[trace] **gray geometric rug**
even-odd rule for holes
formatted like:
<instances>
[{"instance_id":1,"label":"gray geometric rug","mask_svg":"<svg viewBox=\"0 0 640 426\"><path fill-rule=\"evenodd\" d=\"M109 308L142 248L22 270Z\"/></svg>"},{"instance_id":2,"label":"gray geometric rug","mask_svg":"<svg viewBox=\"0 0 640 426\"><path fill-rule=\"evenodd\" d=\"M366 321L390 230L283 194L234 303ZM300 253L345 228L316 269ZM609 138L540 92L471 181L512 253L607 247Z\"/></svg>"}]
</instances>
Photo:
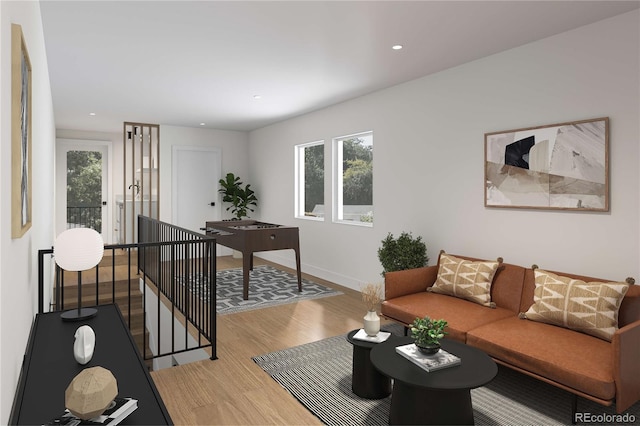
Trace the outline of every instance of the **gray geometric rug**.
<instances>
[{"instance_id":1,"label":"gray geometric rug","mask_svg":"<svg viewBox=\"0 0 640 426\"><path fill-rule=\"evenodd\" d=\"M298 302L302 300L314 299L338 295L343 293L302 278L302 291L298 293L297 276L291 274L268 265L258 265L250 272L249 287L249 300L243 300L242 296L243 282L243 272L242 268L217 271L216 278L217 295L216 310L219 315L227 314ZM202 276L198 275L189 280L189 288L200 287L194 291L204 299L208 299L208 285L202 286L203 281L206 285L208 280L202 280ZM182 277L175 277L179 285L184 281Z\"/></svg>"},{"instance_id":2,"label":"gray geometric rug","mask_svg":"<svg viewBox=\"0 0 640 426\"><path fill-rule=\"evenodd\" d=\"M370 400L358 397L351 391L352 347L345 334L256 357L252 359L326 425L387 425L391 397L379 400ZM569 393L500 365L497 377L486 386L471 390L475 425L571 425L571 397ZM604 416L616 414L614 407L605 407L579 397L577 411L594 416L603 416L598 423L616 424L615 418ZM632 423L640 421L640 402L626 412L635 419ZM392 325L389 330L402 336L402 328Z\"/></svg>"}]
</instances>

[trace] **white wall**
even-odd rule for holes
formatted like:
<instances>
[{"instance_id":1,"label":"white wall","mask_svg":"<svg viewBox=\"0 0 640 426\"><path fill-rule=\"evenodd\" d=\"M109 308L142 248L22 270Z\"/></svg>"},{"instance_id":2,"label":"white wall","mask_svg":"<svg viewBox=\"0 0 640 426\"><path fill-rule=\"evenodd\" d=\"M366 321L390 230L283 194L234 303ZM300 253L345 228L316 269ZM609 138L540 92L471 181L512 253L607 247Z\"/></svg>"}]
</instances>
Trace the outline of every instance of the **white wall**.
<instances>
[{"instance_id":1,"label":"white wall","mask_svg":"<svg viewBox=\"0 0 640 426\"><path fill-rule=\"evenodd\" d=\"M0 141L0 262L0 424L7 424L20 371L32 320L37 310L38 293L37 288L37 253L39 249L50 248L53 243L53 167L55 130L52 100L40 13L39 2L11 2L1 1L0 6ZM32 67L32 120L33 213L31 229L20 239L11 240L11 26L12 22L21 25Z\"/></svg>"},{"instance_id":2,"label":"white wall","mask_svg":"<svg viewBox=\"0 0 640 426\"><path fill-rule=\"evenodd\" d=\"M303 270L357 289L361 283L381 281L377 249L388 232L410 231L425 238L432 265L440 249L453 253L492 259L502 256L507 262L528 266L535 263L544 268L612 279L634 276L639 280L639 199L640 33L640 12L635 11L527 45L255 131L250 134L250 176L260 197L261 220L300 226ZM484 133L598 117L610 116L610 213L599 213L485 208L483 198ZM322 139L326 140L326 211L331 211L330 172L331 137L369 130L374 131L374 191L375 219L373 229L293 218L293 145ZM292 265L293 255L270 252L266 257Z\"/></svg>"},{"instance_id":3,"label":"white wall","mask_svg":"<svg viewBox=\"0 0 640 426\"><path fill-rule=\"evenodd\" d=\"M248 176L248 132L229 131L201 128L195 128L161 125L160 132L160 220L172 223L172 154L173 146L203 146L220 148L222 153L222 177L230 172L243 177ZM203 175L202 179L211 179L212 186L217 183L214 179ZM227 214L223 207L223 217Z\"/></svg>"}]
</instances>

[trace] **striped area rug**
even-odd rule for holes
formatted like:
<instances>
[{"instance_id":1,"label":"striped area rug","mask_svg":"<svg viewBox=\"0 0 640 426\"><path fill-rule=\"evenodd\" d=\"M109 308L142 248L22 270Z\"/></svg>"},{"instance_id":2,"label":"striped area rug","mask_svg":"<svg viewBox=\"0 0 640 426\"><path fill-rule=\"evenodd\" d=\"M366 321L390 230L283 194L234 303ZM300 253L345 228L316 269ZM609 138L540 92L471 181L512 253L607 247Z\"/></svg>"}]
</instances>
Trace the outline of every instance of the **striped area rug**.
<instances>
[{"instance_id":1,"label":"striped area rug","mask_svg":"<svg viewBox=\"0 0 640 426\"><path fill-rule=\"evenodd\" d=\"M353 394L351 389L352 347L344 334L315 342L255 357L254 361L324 423L328 425L387 425L391 396L381 400L363 399ZM498 375L489 385L471 391L475 425L571 425L571 397L569 393L504 367L500 367ZM616 419L608 416L616 415L613 407L604 407L581 398L578 402L578 411L602 420L596 423L620 424ZM640 421L640 403L636 403L627 413L627 419L634 415L635 423ZM390 330L398 334L402 333L400 327L392 326Z\"/></svg>"},{"instance_id":2,"label":"striped area rug","mask_svg":"<svg viewBox=\"0 0 640 426\"><path fill-rule=\"evenodd\" d=\"M250 272L249 289L249 300L244 300L242 296L243 284L243 270L239 268L217 271L216 278L216 310L219 315L228 314L292 303L304 300L314 299L343 294L344 293L324 286L306 279L302 279L302 291L298 292L297 276L275 268L269 265L258 265ZM186 282L190 290L199 295L206 301L208 297L208 279L199 274L190 276L186 279L181 276L176 278L176 282L181 286Z\"/></svg>"}]
</instances>

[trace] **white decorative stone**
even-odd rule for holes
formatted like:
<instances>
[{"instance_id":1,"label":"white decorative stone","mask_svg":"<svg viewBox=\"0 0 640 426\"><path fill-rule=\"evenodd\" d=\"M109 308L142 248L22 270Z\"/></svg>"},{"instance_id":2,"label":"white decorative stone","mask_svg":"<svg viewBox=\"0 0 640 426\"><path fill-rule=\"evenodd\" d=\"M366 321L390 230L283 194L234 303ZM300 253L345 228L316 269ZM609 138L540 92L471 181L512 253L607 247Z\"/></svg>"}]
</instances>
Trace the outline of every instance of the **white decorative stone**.
<instances>
[{"instance_id":1,"label":"white decorative stone","mask_svg":"<svg viewBox=\"0 0 640 426\"><path fill-rule=\"evenodd\" d=\"M87 325L83 325L76 330L74 337L75 337L74 348L74 356L77 362L83 365L87 364L92 358L95 346L95 334L93 329Z\"/></svg>"}]
</instances>

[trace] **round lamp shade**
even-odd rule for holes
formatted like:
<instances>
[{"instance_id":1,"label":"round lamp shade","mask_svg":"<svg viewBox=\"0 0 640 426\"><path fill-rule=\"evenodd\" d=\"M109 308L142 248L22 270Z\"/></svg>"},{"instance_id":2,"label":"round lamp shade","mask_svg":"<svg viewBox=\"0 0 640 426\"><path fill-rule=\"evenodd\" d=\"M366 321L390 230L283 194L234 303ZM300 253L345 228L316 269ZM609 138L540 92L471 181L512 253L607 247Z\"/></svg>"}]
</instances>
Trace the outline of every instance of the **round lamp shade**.
<instances>
[{"instance_id":1,"label":"round lamp shade","mask_svg":"<svg viewBox=\"0 0 640 426\"><path fill-rule=\"evenodd\" d=\"M66 271L82 271L90 269L94 267L101 261L104 251L104 242L101 235L93 229L87 228L73 228L62 232L57 238L54 245L54 257L56 264Z\"/></svg>"}]
</instances>

